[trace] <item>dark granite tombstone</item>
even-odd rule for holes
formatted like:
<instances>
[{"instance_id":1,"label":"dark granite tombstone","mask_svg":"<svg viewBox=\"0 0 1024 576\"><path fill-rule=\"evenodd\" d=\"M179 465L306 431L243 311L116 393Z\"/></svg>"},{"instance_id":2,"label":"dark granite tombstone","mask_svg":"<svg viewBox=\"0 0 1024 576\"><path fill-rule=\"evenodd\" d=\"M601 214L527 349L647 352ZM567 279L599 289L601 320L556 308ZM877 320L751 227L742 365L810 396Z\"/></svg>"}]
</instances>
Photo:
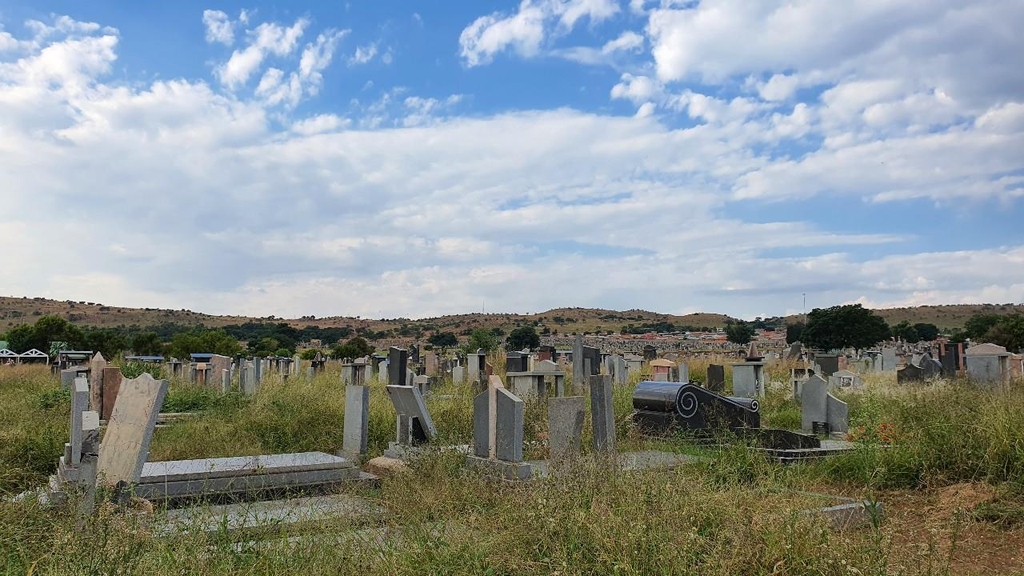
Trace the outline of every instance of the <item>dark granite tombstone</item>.
<instances>
[{"instance_id":1,"label":"dark granite tombstone","mask_svg":"<svg viewBox=\"0 0 1024 576\"><path fill-rule=\"evenodd\" d=\"M644 359L648 361L655 360L657 357L657 350L655 346L649 344L642 347L642 355Z\"/></svg>"},{"instance_id":2,"label":"dark granite tombstone","mask_svg":"<svg viewBox=\"0 0 1024 576\"><path fill-rule=\"evenodd\" d=\"M834 373L840 370L839 355L831 355L819 354L815 356L815 361L820 368L820 374L826 379Z\"/></svg>"},{"instance_id":3,"label":"dark granite tombstone","mask_svg":"<svg viewBox=\"0 0 1024 576\"><path fill-rule=\"evenodd\" d=\"M419 345L414 344L409 347L409 361L414 364L419 364L420 360L420 352Z\"/></svg>"},{"instance_id":4,"label":"dark granite tombstone","mask_svg":"<svg viewBox=\"0 0 1024 576\"><path fill-rule=\"evenodd\" d=\"M709 390L716 393L720 393L724 390L725 384L725 375L724 366L712 364L708 366L707 373L706 383L705 387Z\"/></svg>"},{"instance_id":5,"label":"dark granite tombstone","mask_svg":"<svg viewBox=\"0 0 1024 576\"><path fill-rule=\"evenodd\" d=\"M747 427L760 428L759 405L755 399L725 397L693 384L686 383L645 381L638 384L633 394L634 422L639 428L650 431L666 431L677 426L688 430L709 432Z\"/></svg>"},{"instance_id":6,"label":"dark granite tombstone","mask_svg":"<svg viewBox=\"0 0 1024 576\"><path fill-rule=\"evenodd\" d=\"M600 375L601 357L600 348L583 346L583 353L584 365L589 367L589 372L587 376Z\"/></svg>"},{"instance_id":7,"label":"dark granite tombstone","mask_svg":"<svg viewBox=\"0 0 1024 576\"><path fill-rule=\"evenodd\" d=\"M513 372L528 372L528 357L520 353L513 352L507 354L506 361L506 373Z\"/></svg>"},{"instance_id":8,"label":"dark granite tombstone","mask_svg":"<svg viewBox=\"0 0 1024 576\"><path fill-rule=\"evenodd\" d=\"M388 357L388 384L391 386L402 386L411 385L411 382L406 382L407 378L408 351L397 347L390 347Z\"/></svg>"},{"instance_id":9,"label":"dark granite tombstone","mask_svg":"<svg viewBox=\"0 0 1024 576\"><path fill-rule=\"evenodd\" d=\"M555 350L554 346L542 346L538 348L538 361L550 360L554 360Z\"/></svg>"}]
</instances>

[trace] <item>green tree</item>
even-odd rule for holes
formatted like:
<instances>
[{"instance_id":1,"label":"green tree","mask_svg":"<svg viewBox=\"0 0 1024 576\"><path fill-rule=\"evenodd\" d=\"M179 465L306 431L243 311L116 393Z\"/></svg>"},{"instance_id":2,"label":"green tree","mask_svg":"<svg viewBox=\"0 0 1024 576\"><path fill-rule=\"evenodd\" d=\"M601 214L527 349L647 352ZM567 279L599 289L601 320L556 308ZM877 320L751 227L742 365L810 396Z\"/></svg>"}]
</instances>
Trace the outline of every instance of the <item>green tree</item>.
<instances>
[{"instance_id":1,"label":"green tree","mask_svg":"<svg viewBox=\"0 0 1024 576\"><path fill-rule=\"evenodd\" d=\"M189 332L176 334L172 339L169 349L171 355L180 359L187 359L191 353L210 353L228 356L236 356L242 353L242 348L238 341L222 330L208 330L199 328Z\"/></svg>"},{"instance_id":2,"label":"green tree","mask_svg":"<svg viewBox=\"0 0 1024 576\"><path fill-rule=\"evenodd\" d=\"M83 331L83 347L88 350L101 352L106 358L111 358L128 348L128 340L120 331L113 329L105 328L87 328Z\"/></svg>"},{"instance_id":3,"label":"green tree","mask_svg":"<svg viewBox=\"0 0 1024 576\"><path fill-rule=\"evenodd\" d=\"M455 334L451 332L436 332L428 338L428 343L440 350L442 355L446 349L454 347L458 345L458 340Z\"/></svg>"},{"instance_id":4,"label":"green tree","mask_svg":"<svg viewBox=\"0 0 1024 576\"><path fill-rule=\"evenodd\" d=\"M336 346L332 351L332 357L337 359L348 358L353 359L363 357L371 354L374 350L364 338L357 336L350 339L344 344Z\"/></svg>"},{"instance_id":5,"label":"green tree","mask_svg":"<svg viewBox=\"0 0 1024 576\"><path fill-rule=\"evenodd\" d=\"M472 331L469 336L469 340L465 348L471 352L481 349L485 352L490 352L496 350L499 344L498 336L493 331L482 329L477 329Z\"/></svg>"},{"instance_id":6,"label":"green tree","mask_svg":"<svg viewBox=\"0 0 1024 576\"><path fill-rule=\"evenodd\" d=\"M755 334L755 329L753 325L743 321L727 324L725 331L728 341L739 345L748 344Z\"/></svg>"},{"instance_id":7,"label":"green tree","mask_svg":"<svg viewBox=\"0 0 1024 576\"><path fill-rule=\"evenodd\" d=\"M938 327L934 324L928 323L916 323L913 327L917 333L920 341L930 342L936 340L939 336L940 332Z\"/></svg>"},{"instance_id":8,"label":"green tree","mask_svg":"<svg viewBox=\"0 0 1024 576\"><path fill-rule=\"evenodd\" d=\"M303 350L300 354L300 358L303 360L313 360L317 354L322 352L321 350L314 348Z\"/></svg>"},{"instance_id":9,"label":"green tree","mask_svg":"<svg viewBox=\"0 0 1024 576\"><path fill-rule=\"evenodd\" d=\"M1003 346L1008 350L1018 352L1024 349L1024 315L1018 314L1011 315L1002 317L984 336L984 340Z\"/></svg>"},{"instance_id":10,"label":"green tree","mask_svg":"<svg viewBox=\"0 0 1024 576\"><path fill-rule=\"evenodd\" d=\"M917 331L908 321L903 321L891 327L891 335L908 343L916 343L920 341L920 337Z\"/></svg>"},{"instance_id":11,"label":"green tree","mask_svg":"<svg viewBox=\"0 0 1024 576\"><path fill-rule=\"evenodd\" d=\"M35 336L34 326L25 324L15 327L8 331L5 338L8 342L9 348L15 352L22 353L32 349Z\"/></svg>"},{"instance_id":12,"label":"green tree","mask_svg":"<svg viewBox=\"0 0 1024 576\"><path fill-rule=\"evenodd\" d=\"M164 346L159 337L155 332L148 331L137 333L132 337L130 346L135 355L162 355L164 352Z\"/></svg>"},{"instance_id":13,"label":"green tree","mask_svg":"<svg viewBox=\"0 0 1024 576\"><path fill-rule=\"evenodd\" d=\"M507 350L512 351L526 349L534 350L540 346L540 337L537 333L534 327L531 325L517 328L511 331L508 337L505 345Z\"/></svg>"},{"instance_id":14,"label":"green tree","mask_svg":"<svg viewBox=\"0 0 1024 576\"><path fill-rule=\"evenodd\" d=\"M804 343L811 347L827 350L832 350L852 347L858 350L872 346L889 337L890 330L884 319L858 304L853 304L813 310L809 313L802 337Z\"/></svg>"},{"instance_id":15,"label":"green tree","mask_svg":"<svg viewBox=\"0 0 1024 576\"><path fill-rule=\"evenodd\" d=\"M786 326L786 344L792 344L796 342L801 341L802 335L805 325L803 322L798 322Z\"/></svg>"},{"instance_id":16,"label":"green tree","mask_svg":"<svg viewBox=\"0 0 1024 576\"><path fill-rule=\"evenodd\" d=\"M1000 322L1000 316L992 314L978 314L967 320L964 327L967 336L973 340L983 339L990 329Z\"/></svg>"}]
</instances>

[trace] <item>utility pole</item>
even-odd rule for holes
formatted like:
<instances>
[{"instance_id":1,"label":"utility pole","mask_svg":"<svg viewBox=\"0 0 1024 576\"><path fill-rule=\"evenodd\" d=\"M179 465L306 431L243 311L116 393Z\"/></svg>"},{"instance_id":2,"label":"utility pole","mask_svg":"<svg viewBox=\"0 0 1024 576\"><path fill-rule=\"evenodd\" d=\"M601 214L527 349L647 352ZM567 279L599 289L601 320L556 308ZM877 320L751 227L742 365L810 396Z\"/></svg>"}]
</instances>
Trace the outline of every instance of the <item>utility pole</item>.
<instances>
[{"instance_id":1,"label":"utility pole","mask_svg":"<svg viewBox=\"0 0 1024 576\"><path fill-rule=\"evenodd\" d=\"M803 299L803 315L806 321L806 293L802 293Z\"/></svg>"}]
</instances>

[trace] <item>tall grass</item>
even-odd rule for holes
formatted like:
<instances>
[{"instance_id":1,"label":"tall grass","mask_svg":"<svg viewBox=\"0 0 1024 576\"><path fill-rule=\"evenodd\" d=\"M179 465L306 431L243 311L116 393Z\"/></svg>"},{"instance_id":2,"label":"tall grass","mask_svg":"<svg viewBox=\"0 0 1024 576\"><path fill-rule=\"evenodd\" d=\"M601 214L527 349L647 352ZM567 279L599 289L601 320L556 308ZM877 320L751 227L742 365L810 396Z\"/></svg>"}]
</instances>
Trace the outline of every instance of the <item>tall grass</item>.
<instances>
[{"instance_id":1,"label":"tall grass","mask_svg":"<svg viewBox=\"0 0 1024 576\"><path fill-rule=\"evenodd\" d=\"M822 503L794 491L814 488L861 495L892 488L930 489L944 484L973 480L1024 485L1024 390L982 391L960 382L899 388L888 380L870 379L864 392L840 392L849 403L853 428L860 437L858 450L846 456L791 467L776 466L741 444L711 453L685 445L681 439L649 439L639 436L630 424L632 383L614 390L619 450L658 448L703 453L703 461L671 471L625 472L588 460L569 470L529 484L495 483L463 467L460 455L427 448L408 474L385 478L379 490L365 494L387 512L364 519L323 521L302 538L241 545L228 533L153 539L147 518L104 507L82 530L71 503L54 509L0 499L0 570L6 573L125 574L244 573L501 574L935 574L949 571L949 560L938 549L926 552L926 562L894 554L895 528L884 524L851 533L835 533L820 519L799 512ZM199 416L156 430L150 459L161 460L314 450L333 452L341 449L344 414L344 391L337 373L328 372L313 379L269 377L254 397L220 393L173 381L165 411L199 410ZM53 375L36 367L0 369L0 493L6 496L43 483L54 470L68 432L69 398ZM469 444L472 438L472 390L445 382L427 399L440 435L436 444ZM371 385L369 456L380 455L394 437L394 413L382 384ZM799 423L799 410L785 384L770 387L762 406L765 425L790 428ZM546 458L546 407L543 401L527 402L525 434L527 458ZM976 514L1015 527L1019 506L1002 504L979 510ZM590 452L589 419L585 425L584 450Z\"/></svg>"}]
</instances>

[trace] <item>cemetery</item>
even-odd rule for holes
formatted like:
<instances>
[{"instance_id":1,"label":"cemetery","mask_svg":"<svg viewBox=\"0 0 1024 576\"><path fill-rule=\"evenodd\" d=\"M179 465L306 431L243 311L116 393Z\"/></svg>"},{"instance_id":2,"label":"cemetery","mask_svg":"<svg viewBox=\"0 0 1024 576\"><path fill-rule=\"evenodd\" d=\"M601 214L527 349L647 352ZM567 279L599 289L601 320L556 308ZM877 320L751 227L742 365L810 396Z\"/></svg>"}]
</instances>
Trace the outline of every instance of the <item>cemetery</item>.
<instances>
[{"instance_id":1,"label":"cemetery","mask_svg":"<svg viewBox=\"0 0 1024 576\"><path fill-rule=\"evenodd\" d=\"M396 347L360 358L230 357L195 352L188 359L141 357L151 373L125 373L126 360L66 355L55 373L42 364L24 363L0 369L0 540L9 572L82 573L116 559L124 573L346 571L357 567L381 573L613 573L622 561L630 573L843 573L846 565L862 573L932 573L967 566L973 556L956 549L958 538L980 545L1024 543L1024 383L1009 370L1010 354L993 344L963 349L953 362L935 360L945 352L904 347L825 354L798 346L762 355L752 346L737 355L618 354L575 338L572 349L455 354ZM644 557L621 556L623 550L646 550Z\"/></svg>"}]
</instances>

